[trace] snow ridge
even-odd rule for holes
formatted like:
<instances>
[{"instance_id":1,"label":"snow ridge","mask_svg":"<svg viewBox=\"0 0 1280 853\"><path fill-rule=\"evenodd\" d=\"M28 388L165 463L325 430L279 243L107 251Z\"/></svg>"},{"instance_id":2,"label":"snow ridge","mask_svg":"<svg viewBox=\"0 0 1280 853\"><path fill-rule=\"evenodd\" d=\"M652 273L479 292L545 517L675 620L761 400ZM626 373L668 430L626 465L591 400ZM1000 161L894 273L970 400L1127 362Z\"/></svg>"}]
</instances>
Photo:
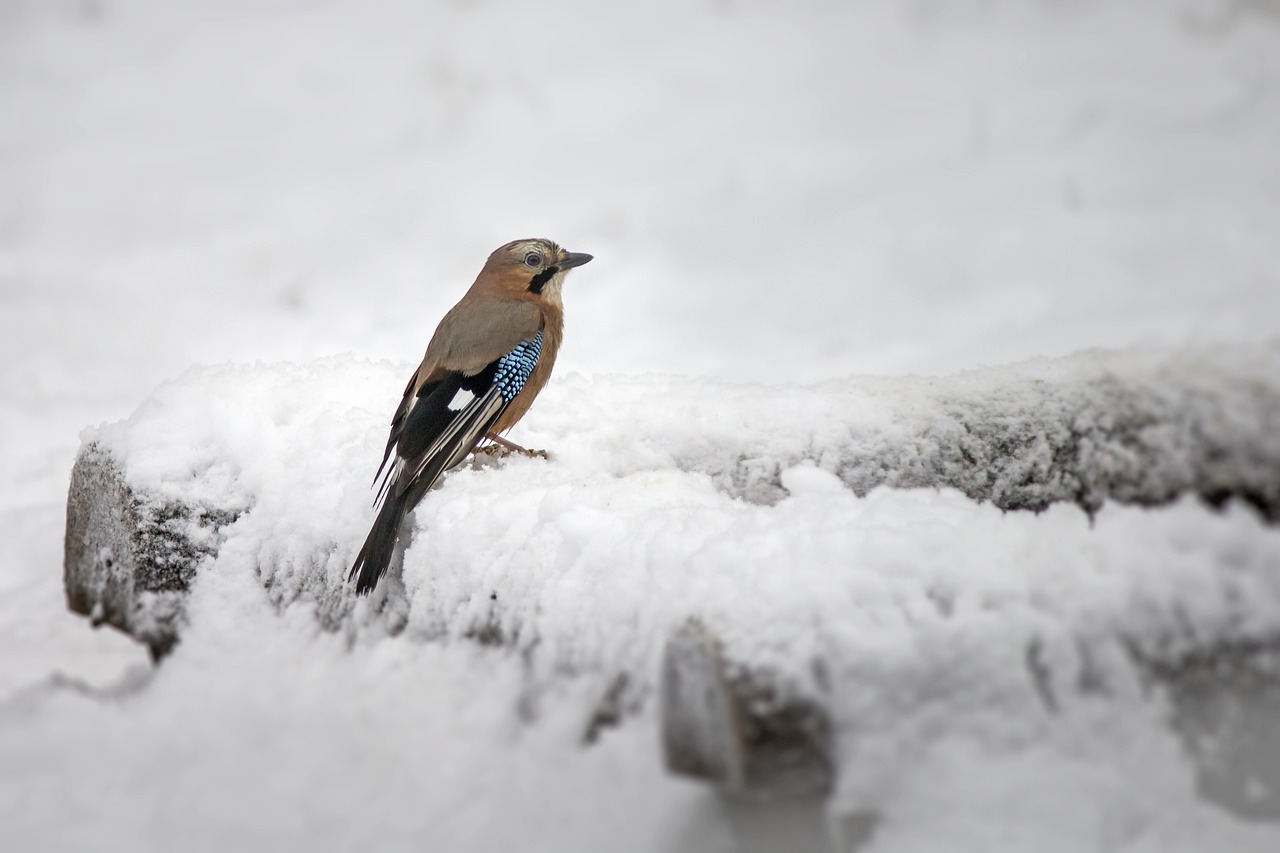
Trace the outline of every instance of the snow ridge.
<instances>
[{"instance_id":1,"label":"snow ridge","mask_svg":"<svg viewBox=\"0 0 1280 853\"><path fill-rule=\"evenodd\" d=\"M357 604L342 578L370 513L364 485L402 369L337 357L305 365L201 368L163 386L128 421L86 433L85 439L111 451L140 501L182 501L240 513L205 571L252 567L279 609L305 604L328 626L436 638L469 638L525 650L533 682L547 684L567 672L597 672L604 686L625 675L630 703L646 701L662 637L692 615L712 620L739 657L768 663L805 690L813 685L812 662L829 655L830 636L859 621L840 614L840 601L860 613L879 600L905 626L919 621L916 608L950 626L990 582L1074 636L1082 618L1153 654L1223 641L1268 639L1280 623L1272 606L1276 582L1266 567L1276 534L1247 511L1215 515L1184 501L1162 516L1103 508L1104 499L1153 506L1192 493L1216 505L1236 495L1274 520L1280 459L1280 345L1195 352L1095 352L937 378L856 378L803 388L732 385L666 377L572 377L553 383L523 424L525 442L553 448L553 461L514 460L496 469L457 470L419 506L402 576L369 602ZM1153 561L1180 563L1196 553L1186 570L1200 578L1167 590ZM1002 509L1043 509L1065 502L1042 520L1002 521ZM1105 572L1105 596L1088 585L1089 571ZM1243 544L1222 552L1226 529ZM1086 572L1071 554L1095 554ZM905 582L919 602L900 601ZM1186 542L1182 524L1200 533ZM1026 677L1022 651L1014 670Z\"/></svg>"}]
</instances>

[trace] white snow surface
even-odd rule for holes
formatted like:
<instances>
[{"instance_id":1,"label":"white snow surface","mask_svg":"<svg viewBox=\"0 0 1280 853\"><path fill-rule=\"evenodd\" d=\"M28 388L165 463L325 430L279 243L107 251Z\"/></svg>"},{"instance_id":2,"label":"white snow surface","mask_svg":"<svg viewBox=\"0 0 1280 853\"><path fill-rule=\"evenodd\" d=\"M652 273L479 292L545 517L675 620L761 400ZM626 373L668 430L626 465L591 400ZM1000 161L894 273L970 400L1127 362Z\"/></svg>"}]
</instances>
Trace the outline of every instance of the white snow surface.
<instances>
[{"instance_id":1,"label":"white snow surface","mask_svg":"<svg viewBox=\"0 0 1280 853\"><path fill-rule=\"evenodd\" d=\"M926 433L943 407L919 380L854 379L786 389L664 377L569 376L528 417L523 436L559 450L551 461L514 458L495 468L456 470L417 509L402 582L359 604L341 632L352 660L325 674L339 690L368 691L365 681L390 647L417 667L420 643L432 660L444 649L505 673L488 710L507 737L546 738L575 753L598 703L621 673L628 718L590 751L648 750L632 771L654 773L654 685L662 642L684 620L698 616L725 640L727 656L776 673L783 687L813 696L815 662L841 738L839 790L827 808L835 817L869 811L884 815L889 850L921 831L893 790L923 772L927 790L973 753L998 757L991 790L965 790L968 796L1058 798L1065 774L1075 817L1038 814L1029 835L1049 831L1068 849L1110 832L1134 850L1223 843L1264 850L1276 832L1239 826L1196 796L1191 766L1127 653L1136 650L1155 660L1280 635L1280 531L1240 504L1215 514L1189 498L1159 511L1107 504L1092 520L1076 505L1058 504L1042 514L1006 513L950 490L876 490L860 499L820 463L819 437L840 436L871 456L884 440L870 426L893 415L901 435ZM331 621L355 600L344 577L371 519L369 476L384 438L386 416L377 403L394 396L410 366L339 356L304 364L197 368L160 387L128 420L84 433L116 455L137 494L240 510L216 558L202 567L180 648L132 704L156 703L171 670L259 651L289 634L309 668L342 651L342 641L317 631L316 607ZM1026 408L1014 380L1032 371L1068 384L1076 372L1094 381L1101 361L1114 381L1138 385L1156 355L1094 353L976 373L949 382L982 400L1004 389L1000 416ZM739 419L738 438L764 461L806 451L815 457L780 472L786 496L772 505L747 502L716 477L726 420ZM342 802L357 813L387 806L377 780L388 766L355 764ZM474 844L482 825L424 826L420 816L390 819L405 836ZM1182 382L1229 378L1227 352L1182 364ZM1241 372L1270 363L1271 350L1233 352ZM660 834L635 838L640 849L686 843ZM366 709L364 724L385 730L384 712ZM605 824L578 827L583 843ZM1034 679L1027 660L1033 649L1042 677ZM474 650L482 636L502 651ZM1260 374L1254 386L1280 397ZM440 783L430 772L414 786ZM1106 688L1081 692L1086 679Z\"/></svg>"},{"instance_id":2,"label":"white snow surface","mask_svg":"<svg viewBox=\"0 0 1280 853\"><path fill-rule=\"evenodd\" d=\"M1181 386L1241 384L1249 394L1280 401L1279 347L1178 356L1152 353L1091 353L932 380L849 379L805 387L744 386L659 376L566 376L522 426L525 440L555 449L553 462L511 457L494 470L457 469L418 506L404 573L411 632L455 639L495 631L522 651L537 680L565 672L622 670L644 690L658 642L691 615L731 624L737 658L799 671L817 656L843 662L858 653L872 624L885 640L901 628L915 648L930 641L928 625L967 632L970 619L1003 621L999 645L1022 651L1042 618L1047 630L1122 637L1157 658L1221 643L1264 640L1280 633L1280 577L1274 574L1280 536L1250 510L1233 507L1221 517L1188 500L1165 512L1108 507L1093 520L1070 503L1035 515L1005 515L948 490L874 491L861 500L829 469L848 457L891 466L890 448L916 437L920 456L955 439L939 426L958 398L1000 399L987 416L1004 421L1044 405L1042 385L1107 399L1117 384L1137 396L1147 383L1173 397ZM334 357L303 365L199 367L160 387L128 420L83 434L113 453L138 496L238 511L215 566L244 566L258 574L281 606L304 600L330 609L350 602L344 577L373 517L368 477L384 441L387 419L377 404L394 396L412 366ZM769 506L744 500L733 462L765 478L777 466L785 498ZM1228 397L1208 400L1202 420L1238 421L1241 413ZM1276 416L1237 439L1260 445ZM1162 464L1179 473L1185 462L1175 443ZM852 645L818 648L846 631Z\"/></svg>"},{"instance_id":3,"label":"white snow surface","mask_svg":"<svg viewBox=\"0 0 1280 853\"><path fill-rule=\"evenodd\" d=\"M0 850L344 849L749 850L739 812L661 769L651 685L664 632L689 613L704 614L739 647L785 668L818 655L837 664L832 676L846 762L827 816L833 825L864 809L882 815L867 850L1277 850L1280 830L1239 820L1197 796L1193 768L1160 705L1111 660L1117 638L1195 644L1265 635L1280 621L1279 537L1242 506L1216 514L1189 500L1158 511L1107 504L1092 522L1075 506L1009 515L951 492L875 490L859 499L801 451L829 420L833 387L909 405L928 380L847 376L941 373L1094 347L1261 347L1278 332L1280 205L1280 24L1262 2L686 3L445 3L279 0L198 5L132 0L0 3L0 769ZM371 520L367 484L411 361L494 245L538 234L598 257L568 279L569 332L555 381L512 437L556 456L456 474L422 503L403 572L406 630L389 637L375 613L357 612L353 630L324 631L316 618ZM194 588L182 645L153 673L137 645L66 614L61 595L62 502L82 427L126 419L86 435L110 436L145 485L248 508ZM773 504L746 501L696 462L728 432L780 467L785 494ZM635 674L635 714L588 749L579 741L593 704L619 669ZM1062 693L1059 714L1046 715L1024 664L1034 640L1056 687L1099 665L1111 680L1104 698ZM463 636L495 617L513 646L483 647Z\"/></svg>"}]
</instances>

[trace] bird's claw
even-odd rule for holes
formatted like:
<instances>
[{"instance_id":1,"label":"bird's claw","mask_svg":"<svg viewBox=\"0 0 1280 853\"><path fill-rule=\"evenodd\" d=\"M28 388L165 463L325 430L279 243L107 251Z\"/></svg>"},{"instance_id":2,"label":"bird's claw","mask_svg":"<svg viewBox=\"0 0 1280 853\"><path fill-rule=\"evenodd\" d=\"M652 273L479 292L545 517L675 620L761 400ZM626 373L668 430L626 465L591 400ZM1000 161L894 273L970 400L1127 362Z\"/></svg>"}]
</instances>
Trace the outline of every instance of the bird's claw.
<instances>
[{"instance_id":1,"label":"bird's claw","mask_svg":"<svg viewBox=\"0 0 1280 853\"><path fill-rule=\"evenodd\" d=\"M546 450L530 450L508 442L504 444L490 443L476 448L473 452L476 462L483 466L494 461L505 459L513 455L524 456L530 458L539 458L549 460L550 456Z\"/></svg>"},{"instance_id":2,"label":"bird's claw","mask_svg":"<svg viewBox=\"0 0 1280 853\"><path fill-rule=\"evenodd\" d=\"M532 458L550 459L549 454L544 450L532 450L525 448L498 435L488 434L484 437L490 442L480 450L498 458L505 458L511 454L516 453Z\"/></svg>"}]
</instances>

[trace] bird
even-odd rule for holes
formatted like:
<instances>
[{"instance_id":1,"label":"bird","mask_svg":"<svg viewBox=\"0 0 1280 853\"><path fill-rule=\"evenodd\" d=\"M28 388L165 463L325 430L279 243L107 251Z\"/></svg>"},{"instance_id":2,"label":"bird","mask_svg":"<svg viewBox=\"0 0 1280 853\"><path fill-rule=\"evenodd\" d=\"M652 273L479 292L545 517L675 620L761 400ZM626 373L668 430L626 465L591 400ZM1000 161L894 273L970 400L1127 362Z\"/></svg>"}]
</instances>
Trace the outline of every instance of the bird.
<instances>
[{"instance_id":1,"label":"bird","mask_svg":"<svg viewBox=\"0 0 1280 853\"><path fill-rule=\"evenodd\" d=\"M389 566L404 518L449 469L457 465L485 438L511 451L533 454L501 437L525 415L550 377L563 335L562 286L567 272L594 259L590 254L569 252L547 238L513 240L492 252L469 290L441 319L391 419L390 433L374 481L378 514L347 575L359 595L373 591Z\"/></svg>"}]
</instances>

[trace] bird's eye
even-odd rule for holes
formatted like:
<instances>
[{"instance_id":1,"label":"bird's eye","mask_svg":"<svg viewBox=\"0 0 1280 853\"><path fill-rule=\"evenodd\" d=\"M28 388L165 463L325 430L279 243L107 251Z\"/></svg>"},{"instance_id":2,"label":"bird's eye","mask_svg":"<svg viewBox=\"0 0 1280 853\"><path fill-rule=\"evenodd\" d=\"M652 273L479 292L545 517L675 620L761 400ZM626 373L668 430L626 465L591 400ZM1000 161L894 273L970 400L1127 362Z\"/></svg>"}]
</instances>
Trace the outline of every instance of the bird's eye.
<instances>
[{"instance_id":1,"label":"bird's eye","mask_svg":"<svg viewBox=\"0 0 1280 853\"><path fill-rule=\"evenodd\" d=\"M542 263L542 256L536 252L530 252L525 256L524 261L525 264L531 267L539 267Z\"/></svg>"}]
</instances>

